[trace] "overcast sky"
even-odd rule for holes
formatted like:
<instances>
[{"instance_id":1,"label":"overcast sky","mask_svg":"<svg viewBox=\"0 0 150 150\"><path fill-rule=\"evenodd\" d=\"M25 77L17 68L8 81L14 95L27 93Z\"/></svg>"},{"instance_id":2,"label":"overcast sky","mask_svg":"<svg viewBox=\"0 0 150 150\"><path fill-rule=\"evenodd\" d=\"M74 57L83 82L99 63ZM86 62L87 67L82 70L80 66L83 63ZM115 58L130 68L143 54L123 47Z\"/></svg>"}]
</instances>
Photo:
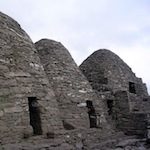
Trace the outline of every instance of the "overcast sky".
<instances>
[{"instance_id":1,"label":"overcast sky","mask_svg":"<svg viewBox=\"0 0 150 150\"><path fill-rule=\"evenodd\" d=\"M150 0L0 0L0 11L12 17L21 24L22 28L30 35L31 39L35 42L43 38L47 38L59 41L67 48L78 65L92 53L96 50L103 48L109 49L121 57L132 69L136 73L137 77L141 77L148 87L150 94L150 68L149 70L150 62Z\"/></svg>"}]
</instances>

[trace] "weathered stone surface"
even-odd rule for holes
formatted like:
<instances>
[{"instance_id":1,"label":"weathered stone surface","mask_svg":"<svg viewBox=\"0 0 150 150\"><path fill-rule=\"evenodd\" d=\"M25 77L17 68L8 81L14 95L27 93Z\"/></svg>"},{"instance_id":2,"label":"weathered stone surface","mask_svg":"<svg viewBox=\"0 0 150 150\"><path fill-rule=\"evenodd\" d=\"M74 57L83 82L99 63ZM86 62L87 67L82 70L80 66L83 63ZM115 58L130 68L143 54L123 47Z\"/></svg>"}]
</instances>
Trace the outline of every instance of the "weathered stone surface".
<instances>
[{"instance_id":1,"label":"weathered stone surface","mask_svg":"<svg viewBox=\"0 0 150 150\"><path fill-rule=\"evenodd\" d=\"M89 84L86 79L77 66L71 56L67 49L59 42L58 42L51 40L45 39L43 39L35 43L36 47L37 50L45 71L49 79L50 84L51 83L59 104L59 108L61 112L61 117L65 124L64 123L66 130L68 126L68 130L78 128L89 127L89 119L87 105L87 101L90 100L93 104L97 114L97 119L99 115L99 114L103 114L103 118L107 116L106 111L103 106L104 106L103 102L98 100L97 96ZM105 122L100 124L100 126L106 128L104 127L110 126Z\"/></svg>"},{"instance_id":2,"label":"weathered stone surface","mask_svg":"<svg viewBox=\"0 0 150 150\"><path fill-rule=\"evenodd\" d=\"M32 136L33 134L33 129L31 125L26 126L23 130L23 138L28 138Z\"/></svg>"},{"instance_id":3,"label":"weathered stone surface","mask_svg":"<svg viewBox=\"0 0 150 150\"><path fill-rule=\"evenodd\" d=\"M82 149L89 150L146 150L150 149L149 140L126 136L121 132L115 132L113 125L122 131L134 134L144 135L147 127L148 127L148 138L150 138L150 126L145 125L150 124L150 116L149 114L150 98L147 93L145 84L143 84L141 79L136 77L129 67L117 56L106 50L102 50L94 55L80 66L81 70L84 72L85 76L81 72L66 49L61 43L48 39L41 40L34 45L28 35L23 31L18 23L6 15L0 12L0 81L1 85L0 90L0 149L21 150L78 150Z\"/></svg>"},{"instance_id":4,"label":"weathered stone surface","mask_svg":"<svg viewBox=\"0 0 150 150\"><path fill-rule=\"evenodd\" d=\"M4 113L18 113L23 111L22 107L18 106L20 107L17 106L16 107L4 108Z\"/></svg>"},{"instance_id":5,"label":"weathered stone surface","mask_svg":"<svg viewBox=\"0 0 150 150\"><path fill-rule=\"evenodd\" d=\"M86 59L79 67L90 83L93 88L104 102L107 109L108 109L108 113L110 117L110 122L114 121L118 129L125 132L127 134L134 135L134 134L146 136L147 134L147 123L148 119L147 117L147 113L150 113L150 98L148 95L146 86L141 79L136 77L129 66L120 58L117 55L110 51L105 49L100 49L95 52Z\"/></svg>"},{"instance_id":6,"label":"weathered stone surface","mask_svg":"<svg viewBox=\"0 0 150 150\"><path fill-rule=\"evenodd\" d=\"M75 144L76 148L81 149L83 148L83 143L81 141Z\"/></svg>"},{"instance_id":7,"label":"weathered stone surface","mask_svg":"<svg viewBox=\"0 0 150 150\"><path fill-rule=\"evenodd\" d=\"M12 141L22 137L22 128L24 128L32 122L29 110L29 97L35 97L36 101L40 104L38 109L44 108L48 107L53 109L48 109L40 113L41 123L38 124L42 129L44 134L46 134L47 130L45 126L50 126L54 129L58 128L58 129L62 128L62 124L59 118L59 110L54 108L58 108L57 102L54 94L52 90L42 66L36 50L30 38L15 20L0 12L0 80L1 84L0 91L0 114L1 120L5 122L5 126L6 130L1 130L0 138L2 142L10 142L9 139ZM54 111L51 114L50 111ZM50 113L51 115L47 117ZM1 124L1 129L3 128ZM8 138L9 136L8 140L4 140ZM52 123L55 122L55 125Z\"/></svg>"},{"instance_id":8,"label":"weathered stone surface","mask_svg":"<svg viewBox=\"0 0 150 150\"><path fill-rule=\"evenodd\" d=\"M129 82L133 82L135 85L136 90L136 94L140 96L148 96L147 90L145 84L143 84L141 79L136 77L129 66L120 58L117 55L110 51L105 49L101 49L96 51L85 60L80 66L80 68L90 82L93 88L100 91L110 91L110 90L115 92L117 90L125 90L129 91ZM97 80L97 85L96 83Z\"/></svg>"},{"instance_id":9,"label":"weathered stone surface","mask_svg":"<svg viewBox=\"0 0 150 150\"><path fill-rule=\"evenodd\" d=\"M4 114L4 112L2 111L0 111L0 116L1 118Z\"/></svg>"}]
</instances>

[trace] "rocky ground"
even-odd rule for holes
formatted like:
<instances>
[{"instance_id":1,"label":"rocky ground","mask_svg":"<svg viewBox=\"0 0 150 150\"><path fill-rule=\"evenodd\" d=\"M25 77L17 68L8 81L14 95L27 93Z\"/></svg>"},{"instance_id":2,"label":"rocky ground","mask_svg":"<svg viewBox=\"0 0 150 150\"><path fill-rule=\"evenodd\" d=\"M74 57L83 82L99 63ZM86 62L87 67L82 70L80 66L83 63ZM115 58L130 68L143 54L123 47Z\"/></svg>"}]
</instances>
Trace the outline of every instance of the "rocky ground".
<instances>
[{"instance_id":1,"label":"rocky ground","mask_svg":"<svg viewBox=\"0 0 150 150\"><path fill-rule=\"evenodd\" d=\"M96 130L88 130L90 131L86 131L86 135L84 131L80 132L69 133L69 132L63 135L59 136L58 135L53 139L46 137L41 138L41 136L32 136L34 137L27 139L22 140L24 141L19 141L16 143L7 144L3 145L0 146L0 150L150 150L150 146L147 141L146 139L141 139L134 136L126 136L122 133L121 132L115 133L110 136L106 135L105 137L101 138L100 137Z\"/></svg>"}]
</instances>

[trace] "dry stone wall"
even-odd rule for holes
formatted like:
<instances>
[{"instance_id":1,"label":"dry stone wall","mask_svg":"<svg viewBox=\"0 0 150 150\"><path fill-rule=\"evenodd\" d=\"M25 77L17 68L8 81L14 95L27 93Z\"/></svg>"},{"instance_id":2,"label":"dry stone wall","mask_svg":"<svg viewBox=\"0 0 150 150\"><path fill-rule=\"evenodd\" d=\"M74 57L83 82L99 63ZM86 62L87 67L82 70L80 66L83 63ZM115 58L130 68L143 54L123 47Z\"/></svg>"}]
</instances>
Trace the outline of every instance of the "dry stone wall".
<instances>
[{"instance_id":1,"label":"dry stone wall","mask_svg":"<svg viewBox=\"0 0 150 150\"><path fill-rule=\"evenodd\" d=\"M103 49L101 49L96 51L92 54L80 65L80 69L82 70L84 74L86 74L87 79L92 83L90 84L94 84L93 86L96 86L95 84L103 89L99 89L99 91L111 91L109 90L116 92L114 91L120 90L120 89L129 91L129 82L134 83L137 93L138 94L141 94L138 96L146 96L148 95L146 85L142 83L142 82L141 78L137 78L128 65L120 58L115 54L109 50ZM106 88L104 88L105 86L106 84Z\"/></svg>"},{"instance_id":2,"label":"dry stone wall","mask_svg":"<svg viewBox=\"0 0 150 150\"><path fill-rule=\"evenodd\" d=\"M147 120L144 118L147 118L147 113L149 113L150 111L148 110L150 106L149 103L150 103L149 98L147 91L146 85L143 83L141 78L137 78L128 65L120 58L117 55L110 51L105 49L100 49L88 57L79 67L87 78L93 88L99 95L99 97L102 97L104 103L108 110L111 119L116 122L116 127L127 133L141 135L142 132L144 137L145 136L147 131ZM139 126L137 128L136 125L138 121ZM134 121L130 118L134 117Z\"/></svg>"},{"instance_id":3,"label":"dry stone wall","mask_svg":"<svg viewBox=\"0 0 150 150\"><path fill-rule=\"evenodd\" d=\"M31 133L37 134L45 134L52 131L59 130L63 127L59 117L59 112L58 107L54 93L51 88L43 67L41 63L34 45L28 35L23 31L18 23L11 18L0 12L0 81L1 85L0 90L0 132L1 132L0 136L1 142L8 142L13 141L17 139L19 140L23 137L23 133L27 133L25 131L31 129ZM35 130L41 130L40 133ZM37 121L37 125L35 119L35 117Z\"/></svg>"},{"instance_id":4,"label":"dry stone wall","mask_svg":"<svg viewBox=\"0 0 150 150\"><path fill-rule=\"evenodd\" d=\"M135 149L131 145L136 143L137 139L133 139L133 144L131 139L127 137L121 132L114 132L113 124L122 131L131 135L148 135L150 139L150 116L149 112L150 98L147 93L146 85L142 83L141 79L136 77L129 67L117 56L108 50L97 51L91 56L80 66L81 72L77 66L66 48L61 43L51 40L45 39L41 40L34 44L26 33L15 20L0 12L0 81L1 85L0 90L0 149L68 149L116 149ZM145 149L145 142L150 142L145 140L140 149ZM141 142L140 140L135 147L136 148ZM148 122L148 134L146 129Z\"/></svg>"},{"instance_id":5,"label":"dry stone wall","mask_svg":"<svg viewBox=\"0 0 150 150\"><path fill-rule=\"evenodd\" d=\"M130 135L137 135L143 137L147 137L147 119L147 114L145 113L139 113L131 112L130 110L129 103L129 96L127 92L125 91L117 91L115 94L115 108L117 127L119 130L124 131L125 134Z\"/></svg>"},{"instance_id":6,"label":"dry stone wall","mask_svg":"<svg viewBox=\"0 0 150 150\"><path fill-rule=\"evenodd\" d=\"M86 79L78 68L67 49L60 43L52 40L44 39L35 43L40 58L44 67L44 69L49 79L50 84L51 83L59 104L59 108L61 112L61 116L62 120L68 124L72 125L75 128L86 128L90 127L89 110L88 106L87 105L87 101L91 101L91 105L93 102L93 106L95 110L96 115L93 117L99 117L99 119L103 118L103 119L102 123L98 123L103 127L108 127L105 117L107 117L106 110L104 109L102 101L99 101L97 96L93 91L90 85Z\"/></svg>"}]
</instances>

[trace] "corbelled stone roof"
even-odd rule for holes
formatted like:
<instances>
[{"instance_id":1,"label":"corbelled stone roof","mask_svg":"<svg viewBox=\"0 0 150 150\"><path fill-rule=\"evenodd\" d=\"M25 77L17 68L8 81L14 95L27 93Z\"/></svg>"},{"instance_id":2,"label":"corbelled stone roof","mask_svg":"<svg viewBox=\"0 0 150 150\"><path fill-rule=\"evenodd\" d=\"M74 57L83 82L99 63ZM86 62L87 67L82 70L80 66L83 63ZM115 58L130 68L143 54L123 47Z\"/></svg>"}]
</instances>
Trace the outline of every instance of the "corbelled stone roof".
<instances>
[{"instance_id":1,"label":"corbelled stone roof","mask_svg":"<svg viewBox=\"0 0 150 150\"><path fill-rule=\"evenodd\" d=\"M116 127L127 134L134 134L142 136L146 136L147 130L146 131L147 121L147 113L149 113L149 111L150 101L149 103L150 98L148 95L146 85L142 82L141 78L137 78L128 65L119 57L115 54L109 50L103 49L101 49L96 51L87 58L79 67L90 83L93 88L99 95L103 97L103 102L104 100L105 105L108 109L109 114L112 119L112 123L113 121L116 123Z\"/></svg>"},{"instance_id":2,"label":"corbelled stone roof","mask_svg":"<svg viewBox=\"0 0 150 150\"><path fill-rule=\"evenodd\" d=\"M35 43L36 47L37 50L45 71L49 79L49 81L52 85L54 91L58 101L61 112L62 119L75 126L75 128L89 127L89 119L86 104L87 101L92 101L95 108L96 109L98 109L98 114L104 113L102 114L106 115L106 110L102 107L104 106L102 101L96 101L98 100L97 95L93 92L92 88L88 82L75 63L67 49L59 42L58 42L51 40L45 39L43 39ZM82 107L79 106L83 104L84 106Z\"/></svg>"},{"instance_id":3,"label":"corbelled stone roof","mask_svg":"<svg viewBox=\"0 0 150 150\"><path fill-rule=\"evenodd\" d=\"M4 14L0 12L0 84L1 82L0 91L0 117L1 121L0 130L1 132L0 137L1 143L15 141L16 139L20 139L24 136L26 128L30 128L32 126L32 133L39 134L38 130L40 130L40 134L45 134L49 132L49 130L58 130L62 128L62 123L59 117L59 112L57 102L53 90L52 90L46 75L42 66L38 55L33 43L29 37L16 21ZM37 106L36 110L34 106ZM37 120L37 124L35 123Z\"/></svg>"},{"instance_id":4,"label":"corbelled stone roof","mask_svg":"<svg viewBox=\"0 0 150 150\"><path fill-rule=\"evenodd\" d=\"M147 130L146 130L148 117L146 113L142 113L130 112L136 110L145 110L145 105L149 103L149 98L139 99L139 96L147 96L145 85L142 83L141 79L137 78L128 66L116 55L108 50L99 50L94 53L79 67L85 75L85 77L75 63L67 49L59 42L46 39L41 40L34 44L28 35L20 26L17 22L10 17L0 12L0 93L0 149L69 149L105 149L132 148L134 144L136 148L140 145L142 149L146 148L142 140L142 146L139 140L138 144L134 138L130 144L130 140L121 133L115 133L111 137L113 129L110 124L108 114L113 113L111 108L113 99L116 103L115 109L118 119L117 125L119 125L121 130L129 132L135 130L134 133L138 133L137 130L139 130L140 134L147 134ZM136 93L129 93L128 88L128 83L139 85L138 86ZM110 101L108 109L105 104ZM128 141L122 142L126 137ZM71 130L70 132L63 129ZM128 108L130 104L132 108ZM119 91L115 92L115 90L121 90ZM34 137L33 135L39 135ZM140 107L138 108L140 102Z\"/></svg>"},{"instance_id":5,"label":"corbelled stone roof","mask_svg":"<svg viewBox=\"0 0 150 150\"><path fill-rule=\"evenodd\" d=\"M124 89L128 90L128 83L131 82L142 85L142 87L139 92L144 95L148 95L147 90L145 86L142 82L141 78L137 78L128 65L118 56L109 50L105 49L101 49L96 51L92 54L85 60L83 62L80 66L80 68L84 74L85 74L89 81L94 82L100 85L101 83L102 85L107 78L108 83L107 86L108 89L116 90L121 88ZM143 93L141 93L141 90L142 90Z\"/></svg>"}]
</instances>

